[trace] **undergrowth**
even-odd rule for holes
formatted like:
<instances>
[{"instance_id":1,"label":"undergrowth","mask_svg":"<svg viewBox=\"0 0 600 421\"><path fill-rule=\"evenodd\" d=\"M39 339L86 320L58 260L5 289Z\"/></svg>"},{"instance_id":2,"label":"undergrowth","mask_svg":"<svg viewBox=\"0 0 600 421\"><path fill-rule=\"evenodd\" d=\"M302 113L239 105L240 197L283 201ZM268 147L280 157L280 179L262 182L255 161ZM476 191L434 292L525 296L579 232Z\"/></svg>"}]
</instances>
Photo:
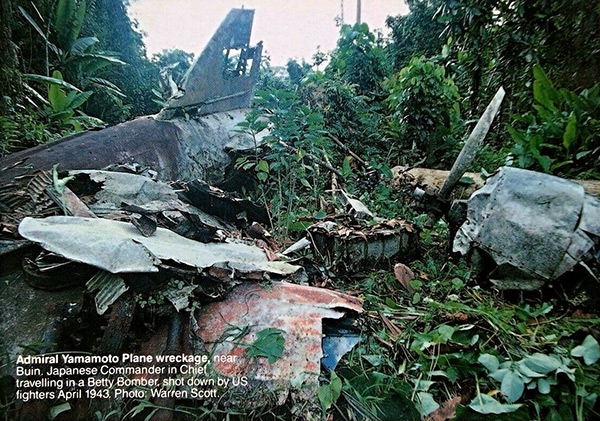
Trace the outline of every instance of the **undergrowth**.
<instances>
[{"instance_id":1,"label":"undergrowth","mask_svg":"<svg viewBox=\"0 0 600 421\"><path fill-rule=\"evenodd\" d=\"M535 294L506 294L479 282L464 261L451 262L446 253L448 230L441 221L432 229L424 229L422 235L425 252L422 258L409 264L417 276L410 284L411 292L404 288L390 271L375 271L363 280L342 284L341 288L363 297L365 304L363 323L363 340L336 371L343 381L342 394L331 411L335 419L416 419L455 412L456 419L525 420L584 420L599 417L596 402L599 386L600 369L598 344L590 334L597 335L598 315L585 313L543 291ZM444 412L447 407L454 409Z\"/></svg>"}]
</instances>

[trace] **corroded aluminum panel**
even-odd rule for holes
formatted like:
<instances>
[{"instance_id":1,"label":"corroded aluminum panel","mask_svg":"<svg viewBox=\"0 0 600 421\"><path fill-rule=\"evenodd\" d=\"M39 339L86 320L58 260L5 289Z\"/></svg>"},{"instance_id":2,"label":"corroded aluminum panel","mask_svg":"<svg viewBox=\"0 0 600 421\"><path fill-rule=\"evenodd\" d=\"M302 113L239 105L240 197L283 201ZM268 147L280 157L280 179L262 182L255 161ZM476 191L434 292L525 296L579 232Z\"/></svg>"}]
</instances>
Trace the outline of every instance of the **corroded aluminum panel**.
<instances>
[{"instance_id":1,"label":"corroded aluminum panel","mask_svg":"<svg viewBox=\"0 0 600 421\"><path fill-rule=\"evenodd\" d=\"M584 204L582 212L580 226L579 224L580 229L592 236L600 237L600 199L589 194L585 196Z\"/></svg>"},{"instance_id":2,"label":"corroded aluminum panel","mask_svg":"<svg viewBox=\"0 0 600 421\"><path fill-rule=\"evenodd\" d=\"M487 252L498 266L510 266L534 280L552 280L571 270L593 246L594 242L582 228L583 220L587 230L595 230L594 225L600 217L598 210L594 205L596 199L586 196L583 187L576 183L554 176L511 167L504 167L488 179L485 186L473 194L468 202L467 220L458 231L454 243L454 250L465 254L471 246ZM586 217L582 219L584 208Z\"/></svg>"},{"instance_id":3,"label":"corroded aluminum panel","mask_svg":"<svg viewBox=\"0 0 600 421\"><path fill-rule=\"evenodd\" d=\"M352 270L363 269L376 266L383 263L388 263L402 257L410 256L416 248L417 236L413 230L411 225L405 222L396 220L390 220L371 227L350 226L328 221L314 225L308 228L315 256L322 261L329 267L336 266L341 269Z\"/></svg>"},{"instance_id":4,"label":"corroded aluminum panel","mask_svg":"<svg viewBox=\"0 0 600 421\"><path fill-rule=\"evenodd\" d=\"M95 297L95 302L97 311L100 315L104 314L109 307L111 305L123 294L129 289L122 278L109 272L100 270L86 283L87 289L91 292L98 290L98 291Z\"/></svg>"},{"instance_id":5,"label":"corroded aluminum panel","mask_svg":"<svg viewBox=\"0 0 600 421\"><path fill-rule=\"evenodd\" d=\"M179 144L180 130L172 123L159 121L146 117L120 124L98 131L85 132L69 136L57 141L12 154L0 159L0 184L7 183L17 176L50 169L56 163L60 163L60 170L91 169L100 169L112 164L129 163L137 162L161 172L165 179L177 178L177 162L180 156ZM14 168L10 165L23 161Z\"/></svg>"},{"instance_id":6,"label":"corroded aluminum panel","mask_svg":"<svg viewBox=\"0 0 600 421\"><path fill-rule=\"evenodd\" d=\"M238 264L259 273L267 272L282 275L288 275L296 272L301 268L284 262L270 261L264 251L256 246L236 242L204 244L181 236L161 227L150 237L145 237L130 223L98 218L88 218L55 216L42 219L25 218L19 226L19 233L25 238L38 243L47 250L74 261L88 264L113 273L138 273L158 272L161 263L172 261L200 269L207 268L220 263Z\"/></svg>"},{"instance_id":7,"label":"corroded aluminum panel","mask_svg":"<svg viewBox=\"0 0 600 421\"><path fill-rule=\"evenodd\" d=\"M91 183L96 184L99 189L94 196L94 201L91 207L112 205L116 211L120 209L123 202L129 205L135 205L149 212L158 212L172 210L186 210L186 205L178 199L177 193L166 183L156 181L141 175L119 172L95 170L76 170L69 172L69 175L80 176L84 175L89 177Z\"/></svg>"}]
</instances>

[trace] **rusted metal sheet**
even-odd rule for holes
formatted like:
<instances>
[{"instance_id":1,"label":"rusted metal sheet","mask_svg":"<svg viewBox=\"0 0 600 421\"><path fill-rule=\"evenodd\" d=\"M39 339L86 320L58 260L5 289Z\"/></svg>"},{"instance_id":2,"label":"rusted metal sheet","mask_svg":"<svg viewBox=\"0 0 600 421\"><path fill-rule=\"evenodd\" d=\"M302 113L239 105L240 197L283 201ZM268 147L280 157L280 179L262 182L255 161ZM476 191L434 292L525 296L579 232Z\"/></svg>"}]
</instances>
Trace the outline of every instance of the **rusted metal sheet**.
<instances>
[{"instance_id":1,"label":"rusted metal sheet","mask_svg":"<svg viewBox=\"0 0 600 421\"><path fill-rule=\"evenodd\" d=\"M253 96L254 88L259 73L262 48L262 42L255 46L250 46L250 38L254 14L254 10L246 9L232 9L228 14L203 51L196 60L185 75L181 90L170 99L159 115L159 119L169 119L176 115L178 110L197 115L205 115L239 108L248 107Z\"/></svg>"},{"instance_id":2,"label":"rusted metal sheet","mask_svg":"<svg viewBox=\"0 0 600 421\"><path fill-rule=\"evenodd\" d=\"M68 215L75 216L95 218L96 216L89 208L86 204L79 199L76 194L67 187L63 187L63 191L61 196L52 188L47 188L46 192L55 202L58 205L68 212Z\"/></svg>"},{"instance_id":3,"label":"rusted metal sheet","mask_svg":"<svg viewBox=\"0 0 600 421\"><path fill-rule=\"evenodd\" d=\"M294 401L307 401L316 397L322 354L323 319L341 319L348 312L362 313L362 301L354 297L330 290L281 282L275 282L267 286L246 282L232 289L225 300L204 305L196 316L193 331L199 340L192 342L196 353L211 353L215 355L235 357L235 362L225 360L213 362L213 368L222 375L233 377L247 376L250 381L247 387L253 391L260 390L277 395L277 404L284 404L290 392ZM282 329L285 341L282 356L271 365L265 357L247 357L248 345L252 344L260 331L267 328ZM240 330L247 333L242 337L232 341L232 337L239 336ZM245 404L251 407L252 401ZM231 328L238 327L239 331Z\"/></svg>"},{"instance_id":4,"label":"rusted metal sheet","mask_svg":"<svg viewBox=\"0 0 600 421\"><path fill-rule=\"evenodd\" d=\"M122 348L128 335L132 323L136 304L132 295L127 295L122 297L113 305L108 324L98 349L98 353L103 354L117 354Z\"/></svg>"}]
</instances>

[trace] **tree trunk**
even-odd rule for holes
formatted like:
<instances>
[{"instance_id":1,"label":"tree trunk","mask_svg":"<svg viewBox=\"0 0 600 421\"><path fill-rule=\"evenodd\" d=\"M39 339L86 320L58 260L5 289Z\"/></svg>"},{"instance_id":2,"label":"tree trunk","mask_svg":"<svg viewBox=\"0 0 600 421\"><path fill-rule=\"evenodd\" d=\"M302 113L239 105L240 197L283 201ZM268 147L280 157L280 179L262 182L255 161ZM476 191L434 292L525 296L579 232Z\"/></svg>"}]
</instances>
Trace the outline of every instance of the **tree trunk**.
<instances>
[{"instance_id":1,"label":"tree trunk","mask_svg":"<svg viewBox=\"0 0 600 421\"><path fill-rule=\"evenodd\" d=\"M2 0L0 3L0 91L2 96L14 96L19 92L20 80L20 74L18 70L18 59L12 37L12 29L11 24L13 17L13 11L12 0ZM5 114L7 105L4 100L0 96L0 114Z\"/></svg>"},{"instance_id":2,"label":"tree trunk","mask_svg":"<svg viewBox=\"0 0 600 421\"><path fill-rule=\"evenodd\" d=\"M449 171L423 168L413 168L406 171L406 167L399 167L392 168L392 171L394 176L393 181L396 185L403 185L405 182L417 184L423 186L426 190L437 191L441 188L448 176ZM451 196L452 199L468 199L471 194L483 186L485 182L479 174L468 172L463 175L471 179L475 182L468 185L462 184L455 188ZM583 186L585 191L589 194L600 197L600 181L596 180L571 180Z\"/></svg>"}]
</instances>

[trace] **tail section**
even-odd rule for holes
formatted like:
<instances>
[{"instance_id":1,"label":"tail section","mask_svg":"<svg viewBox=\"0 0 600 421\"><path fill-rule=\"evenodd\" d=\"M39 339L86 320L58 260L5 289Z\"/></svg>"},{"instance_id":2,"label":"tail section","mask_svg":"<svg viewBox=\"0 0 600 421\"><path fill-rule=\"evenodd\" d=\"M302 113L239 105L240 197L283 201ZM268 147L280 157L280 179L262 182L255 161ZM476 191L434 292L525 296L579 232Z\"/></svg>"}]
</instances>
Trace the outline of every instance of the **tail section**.
<instances>
[{"instance_id":1,"label":"tail section","mask_svg":"<svg viewBox=\"0 0 600 421\"><path fill-rule=\"evenodd\" d=\"M203 51L190 68L183 79L182 87L178 93L168 100L165 106L158 116L159 119L169 119L184 113L200 116L249 106L252 99L260 67L262 48L262 41L255 46L249 46L254 14L254 10L246 9L232 9L221 24Z\"/></svg>"}]
</instances>

